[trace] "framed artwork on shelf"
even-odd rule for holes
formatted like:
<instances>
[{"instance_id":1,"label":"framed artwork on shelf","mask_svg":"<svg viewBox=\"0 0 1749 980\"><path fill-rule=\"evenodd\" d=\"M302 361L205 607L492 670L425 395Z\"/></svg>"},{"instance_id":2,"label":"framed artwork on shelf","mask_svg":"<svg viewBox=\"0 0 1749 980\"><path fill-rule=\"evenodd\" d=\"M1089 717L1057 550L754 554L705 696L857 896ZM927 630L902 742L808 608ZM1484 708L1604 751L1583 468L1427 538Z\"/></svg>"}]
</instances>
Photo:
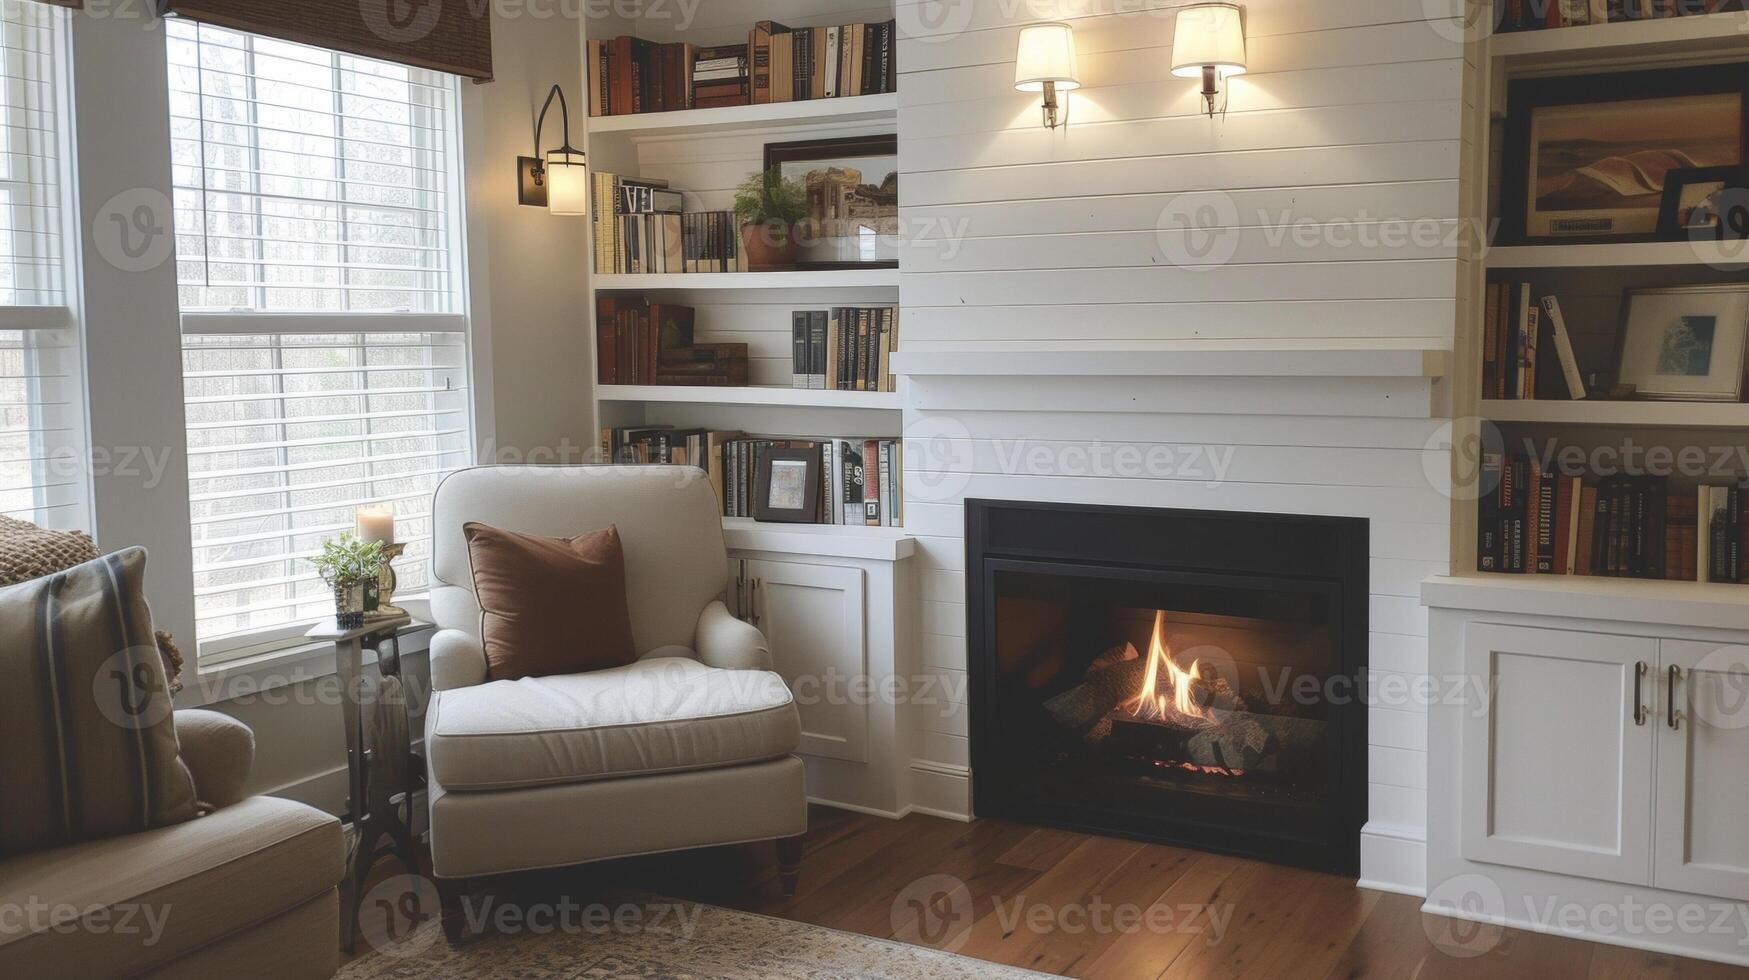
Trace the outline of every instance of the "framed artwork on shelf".
<instances>
[{"instance_id":1,"label":"framed artwork on shelf","mask_svg":"<svg viewBox=\"0 0 1749 980\"><path fill-rule=\"evenodd\" d=\"M792 179L802 184L807 193L808 215L793 231L799 243L797 266L803 270L897 268L899 205L896 134L765 144L763 169L769 174L775 167L786 180Z\"/></svg>"},{"instance_id":2,"label":"framed artwork on shelf","mask_svg":"<svg viewBox=\"0 0 1749 980\"><path fill-rule=\"evenodd\" d=\"M819 519L821 460L819 447L808 449L771 447L761 456L758 470L755 476L754 517L760 522L792 523L817 523Z\"/></svg>"},{"instance_id":3,"label":"framed artwork on shelf","mask_svg":"<svg viewBox=\"0 0 1749 980\"><path fill-rule=\"evenodd\" d=\"M1634 386L1636 398L1670 401L1737 402L1743 398L1746 343L1749 339L1749 283L1627 290L1623 305L1623 321L1618 358L1618 382Z\"/></svg>"},{"instance_id":4,"label":"framed artwork on shelf","mask_svg":"<svg viewBox=\"0 0 1749 980\"><path fill-rule=\"evenodd\" d=\"M1667 187L1673 173L1743 168L1749 161L1749 73L1734 64L1582 76L1518 79L1509 86L1501 201L1501 234L1506 244L1597 243L1659 240Z\"/></svg>"},{"instance_id":5,"label":"framed artwork on shelf","mask_svg":"<svg viewBox=\"0 0 1749 980\"><path fill-rule=\"evenodd\" d=\"M1746 167L1719 167L1676 170L1669 173L1666 180L1660 218L1660 237L1669 239L1714 240L1741 240L1749 237L1749 184L1745 180Z\"/></svg>"}]
</instances>

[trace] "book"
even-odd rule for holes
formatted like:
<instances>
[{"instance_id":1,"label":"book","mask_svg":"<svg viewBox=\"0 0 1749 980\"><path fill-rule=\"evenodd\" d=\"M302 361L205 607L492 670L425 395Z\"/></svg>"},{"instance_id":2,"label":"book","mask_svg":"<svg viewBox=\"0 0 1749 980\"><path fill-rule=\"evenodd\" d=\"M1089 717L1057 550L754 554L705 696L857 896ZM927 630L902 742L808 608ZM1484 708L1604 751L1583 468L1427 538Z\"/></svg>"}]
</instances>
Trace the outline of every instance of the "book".
<instances>
[{"instance_id":1,"label":"book","mask_svg":"<svg viewBox=\"0 0 1749 980\"><path fill-rule=\"evenodd\" d=\"M1580 372L1559 302L1557 297L1550 295L1542 299L1543 319L1547 324L1570 400L1585 400L1587 392Z\"/></svg>"},{"instance_id":2,"label":"book","mask_svg":"<svg viewBox=\"0 0 1749 980\"><path fill-rule=\"evenodd\" d=\"M772 21L764 20L756 23L750 32L747 50L750 78L750 102L755 105L774 102L772 49L774 36L788 35L790 28Z\"/></svg>"},{"instance_id":3,"label":"book","mask_svg":"<svg viewBox=\"0 0 1749 980\"><path fill-rule=\"evenodd\" d=\"M804 389L811 387L810 380L812 357L809 345L811 316L808 311L793 311L792 316L792 369L791 388Z\"/></svg>"}]
</instances>

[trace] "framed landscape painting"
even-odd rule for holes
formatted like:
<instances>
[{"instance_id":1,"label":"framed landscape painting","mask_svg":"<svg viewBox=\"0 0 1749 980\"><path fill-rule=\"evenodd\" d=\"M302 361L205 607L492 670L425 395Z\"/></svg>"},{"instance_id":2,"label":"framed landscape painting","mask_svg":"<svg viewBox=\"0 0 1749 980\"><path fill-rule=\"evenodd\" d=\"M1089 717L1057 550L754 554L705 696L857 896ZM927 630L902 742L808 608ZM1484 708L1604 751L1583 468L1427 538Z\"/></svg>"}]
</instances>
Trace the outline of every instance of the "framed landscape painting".
<instances>
[{"instance_id":1,"label":"framed landscape painting","mask_svg":"<svg viewBox=\"0 0 1749 980\"><path fill-rule=\"evenodd\" d=\"M1749 119L1749 74L1726 65L1593 76L1518 80L1510 88L1501 214L1505 239L1519 243L1650 241L1661 237L1660 216L1672 174L1745 165Z\"/></svg>"},{"instance_id":2,"label":"framed landscape painting","mask_svg":"<svg viewBox=\"0 0 1749 980\"><path fill-rule=\"evenodd\" d=\"M805 269L886 268L897 267L899 209L896 135L873 136L767 144L764 149L765 172L778 168L785 179L793 179L805 186L810 214L794 231L799 244L798 267Z\"/></svg>"}]
</instances>

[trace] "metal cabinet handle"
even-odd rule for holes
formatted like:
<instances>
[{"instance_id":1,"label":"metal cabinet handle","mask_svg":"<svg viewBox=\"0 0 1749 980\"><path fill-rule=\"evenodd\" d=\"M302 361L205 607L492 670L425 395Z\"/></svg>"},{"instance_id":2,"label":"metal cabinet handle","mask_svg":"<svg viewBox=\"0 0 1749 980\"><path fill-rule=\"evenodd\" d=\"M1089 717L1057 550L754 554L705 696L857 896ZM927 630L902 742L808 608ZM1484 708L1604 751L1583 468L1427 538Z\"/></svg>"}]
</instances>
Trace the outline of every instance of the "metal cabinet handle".
<instances>
[{"instance_id":1,"label":"metal cabinet handle","mask_svg":"<svg viewBox=\"0 0 1749 980\"><path fill-rule=\"evenodd\" d=\"M1646 725L1649 713L1643 702L1643 683L1649 672L1649 666L1646 662L1642 661L1636 664L1635 672L1633 716L1634 723L1638 726Z\"/></svg>"},{"instance_id":2,"label":"metal cabinet handle","mask_svg":"<svg viewBox=\"0 0 1749 980\"><path fill-rule=\"evenodd\" d=\"M737 562L737 573L735 581L735 612L738 617L745 620L748 614L748 608L745 571L745 561Z\"/></svg>"},{"instance_id":3,"label":"metal cabinet handle","mask_svg":"<svg viewBox=\"0 0 1749 980\"><path fill-rule=\"evenodd\" d=\"M758 578L752 578L751 583L748 622L755 627L759 625L761 618L758 612L760 582Z\"/></svg>"},{"instance_id":4,"label":"metal cabinet handle","mask_svg":"<svg viewBox=\"0 0 1749 980\"><path fill-rule=\"evenodd\" d=\"M1681 668L1676 665L1671 665L1668 670L1667 713L1667 724L1671 730L1679 730L1680 726L1679 714L1677 707L1677 690L1681 675Z\"/></svg>"}]
</instances>

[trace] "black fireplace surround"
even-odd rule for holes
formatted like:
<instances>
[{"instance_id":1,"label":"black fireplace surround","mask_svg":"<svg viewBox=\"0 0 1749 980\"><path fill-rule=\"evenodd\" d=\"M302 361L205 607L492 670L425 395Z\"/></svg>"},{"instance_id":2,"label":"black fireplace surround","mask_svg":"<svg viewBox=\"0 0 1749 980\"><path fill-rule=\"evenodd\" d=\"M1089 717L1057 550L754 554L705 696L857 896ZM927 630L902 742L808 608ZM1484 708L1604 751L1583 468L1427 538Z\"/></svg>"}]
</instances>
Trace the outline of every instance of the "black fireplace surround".
<instances>
[{"instance_id":1,"label":"black fireplace surround","mask_svg":"<svg viewBox=\"0 0 1749 980\"><path fill-rule=\"evenodd\" d=\"M1355 875L1367 803L1367 763L1368 523L1359 519L972 500L966 508L968 649L974 806L978 815L1126 836Z\"/></svg>"}]
</instances>

